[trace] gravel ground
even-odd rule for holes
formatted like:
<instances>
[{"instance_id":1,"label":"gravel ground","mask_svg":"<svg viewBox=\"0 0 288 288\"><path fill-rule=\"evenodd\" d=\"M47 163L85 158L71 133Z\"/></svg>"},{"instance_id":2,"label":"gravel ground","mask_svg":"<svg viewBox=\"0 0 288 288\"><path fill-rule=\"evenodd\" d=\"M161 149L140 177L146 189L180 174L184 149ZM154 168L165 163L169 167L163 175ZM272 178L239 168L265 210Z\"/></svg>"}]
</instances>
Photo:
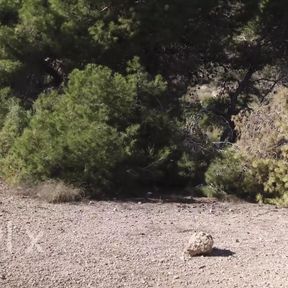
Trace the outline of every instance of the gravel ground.
<instances>
[{"instance_id":1,"label":"gravel ground","mask_svg":"<svg viewBox=\"0 0 288 288\"><path fill-rule=\"evenodd\" d=\"M107 288L128 287L134 288L155 287L172 288L183 287L246 287L288 287L288 210L273 207L241 203L236 204L199 201L191 204L168 203L98 202L54 205L6 193L3 185L1 195L0 210L1 228L0 233L0 287L103 287ZM187 261L183 260L183 250L194 230L202 230L213 235L216 249L211 257L195 257Z\"/></svg>"}]
</instances>

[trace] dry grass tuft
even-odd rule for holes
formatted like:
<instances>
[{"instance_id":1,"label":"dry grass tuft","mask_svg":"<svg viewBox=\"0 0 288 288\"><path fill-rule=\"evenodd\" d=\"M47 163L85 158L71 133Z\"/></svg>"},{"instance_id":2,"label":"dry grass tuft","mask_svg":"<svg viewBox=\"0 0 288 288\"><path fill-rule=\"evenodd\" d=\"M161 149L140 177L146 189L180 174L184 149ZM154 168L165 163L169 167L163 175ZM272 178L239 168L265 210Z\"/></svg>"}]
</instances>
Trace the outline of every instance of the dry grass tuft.
<instances>
[{"instance_id":1,"label":"dry grass tuft","mask_svg":"<svg viewBox=\"0 0 288 288\"><path fill-rule=\"evenodd\" d=\"M35 193L37 197L48 202L49 203L55 203L72 202L81 200L83 193L81 189L65 183L66 182L53 180L48 180L38 185L35 189Z\"/></svg>"}]
</instances>

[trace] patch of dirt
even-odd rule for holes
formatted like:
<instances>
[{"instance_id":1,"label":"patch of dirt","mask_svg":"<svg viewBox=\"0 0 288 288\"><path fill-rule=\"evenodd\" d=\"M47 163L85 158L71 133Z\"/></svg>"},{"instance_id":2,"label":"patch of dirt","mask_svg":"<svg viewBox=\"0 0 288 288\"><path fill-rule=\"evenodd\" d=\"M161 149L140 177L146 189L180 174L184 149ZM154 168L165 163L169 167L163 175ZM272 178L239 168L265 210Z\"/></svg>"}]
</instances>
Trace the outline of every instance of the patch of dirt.
<instances>
[{"instance_id":1,"label":"patch of dirt","mask_svg":"<svg viewBox=\"0 0 288 288\"><path fill-rule=\"evenodd\" d=\"M2 184L0 198L0 229L0 287L89 287L106 288L129 287L133 288L156 287L170 288L185 287L246 287L288 287L287 265L288 261L288 210L274 207L243 203L220 203L211 201L186 204L168 203L94 202L75 204L47 204L34 199L24 198L11 193ZM182 252L194 230L201 230L213 235L215 249L210 257L195 257L187 261L183 260Z\"/></svg>"}]
</instances>

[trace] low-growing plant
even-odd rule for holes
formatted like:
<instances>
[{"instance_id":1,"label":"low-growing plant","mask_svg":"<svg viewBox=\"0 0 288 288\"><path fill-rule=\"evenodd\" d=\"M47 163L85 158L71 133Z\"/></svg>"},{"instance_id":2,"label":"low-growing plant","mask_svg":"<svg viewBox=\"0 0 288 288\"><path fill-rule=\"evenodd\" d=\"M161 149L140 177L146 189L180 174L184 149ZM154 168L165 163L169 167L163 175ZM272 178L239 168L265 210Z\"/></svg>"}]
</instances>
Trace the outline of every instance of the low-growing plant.
<instances>
[{"instance_id":1,"label":"low-growing plant","mask_svg":"<svg viewBox=\"0 0 288 288\"><path fill-rule=\"evenodd\" d=\"M249 169L253 176L255 182L259 183L262 188L255 191L256 195L256 200L260 202L284 206L288 206L288 153L288 128L287 124L288 118L288 102L287 97L288 93L288 89L280 89L270 100L270 102L260 106L250 113L244 113L235 118L236 127L238 132L239 139L236 144L240 151L245 157L250 159L249 164Z\"/></svg>"},{"instance_id":2,"label":"low-growing plant","mask_svg":"<svg viewBox=\"0 0 288 288\"><path fill-rule=\"evenodd\" d=\"M203 192L206 196L223 198L226 194L230 194L235 195L240 198L244 198L252 200L255 200L257 193L262 189L260 184L254 179L253 171L250 167L249 161L242 155L238 152L231 148L226 150L219 154L219 156L214 159L205 173L206 187L204 187Z\"/></svg>"},{"instance_id":3,"label":"low-growing plant","mask_svg":"<svg viewBox=\"0 0 288 288\"><path fill-rule=\"evenodd\" d=\"M82 196L84 195L82 190L70 184L65 183L64 181L56 180L48 180L44 182L37 185L33 190L34 191L36 196L41 199L48 202L49 203L57 203L72 202L81 200Z\"/></svg>"},{"instance_id":4,"label":"low-growing plant","mask_svg":"<svg viewBox=\"0 0 288 288\"><path fill-rule=\"evenodd\" d=\"M263 191L259 191L257 195L257 200L264 203L280 205L281 206L288 206L288 162L283 160L267 159L259 159L253 161L253 171L255 178L259 183L263 183Z\"/></svg>"}]
</instances>

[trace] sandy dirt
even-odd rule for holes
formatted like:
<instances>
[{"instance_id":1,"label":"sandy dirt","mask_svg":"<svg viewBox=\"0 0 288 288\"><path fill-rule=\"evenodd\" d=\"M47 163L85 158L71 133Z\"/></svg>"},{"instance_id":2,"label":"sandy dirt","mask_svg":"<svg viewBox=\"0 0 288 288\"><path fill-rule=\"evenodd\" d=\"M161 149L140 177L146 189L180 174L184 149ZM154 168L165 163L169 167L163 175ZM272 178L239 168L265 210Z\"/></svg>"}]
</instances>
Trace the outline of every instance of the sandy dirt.
<instances>
[{"instance_id":1,"label":"sandy dirt","mask_svg":"<svg viewBox=\"0 0 288 288\"><path fill-rule=\"evenodd\" d=\"M107 288L128 287L134 288L155 287L171 288L180 287L246 287L288 287L288 210L267 206L243 203L237 204L199 201L191 204L170 203L96 202L54 205L9 194L2 186L0 209L0 242L0 287L103 287ZM211 257L195 257L188 261L183 260L183 250L194 230L202 230L213 235L216 248Z\"/></svg>"}]
</instances>

